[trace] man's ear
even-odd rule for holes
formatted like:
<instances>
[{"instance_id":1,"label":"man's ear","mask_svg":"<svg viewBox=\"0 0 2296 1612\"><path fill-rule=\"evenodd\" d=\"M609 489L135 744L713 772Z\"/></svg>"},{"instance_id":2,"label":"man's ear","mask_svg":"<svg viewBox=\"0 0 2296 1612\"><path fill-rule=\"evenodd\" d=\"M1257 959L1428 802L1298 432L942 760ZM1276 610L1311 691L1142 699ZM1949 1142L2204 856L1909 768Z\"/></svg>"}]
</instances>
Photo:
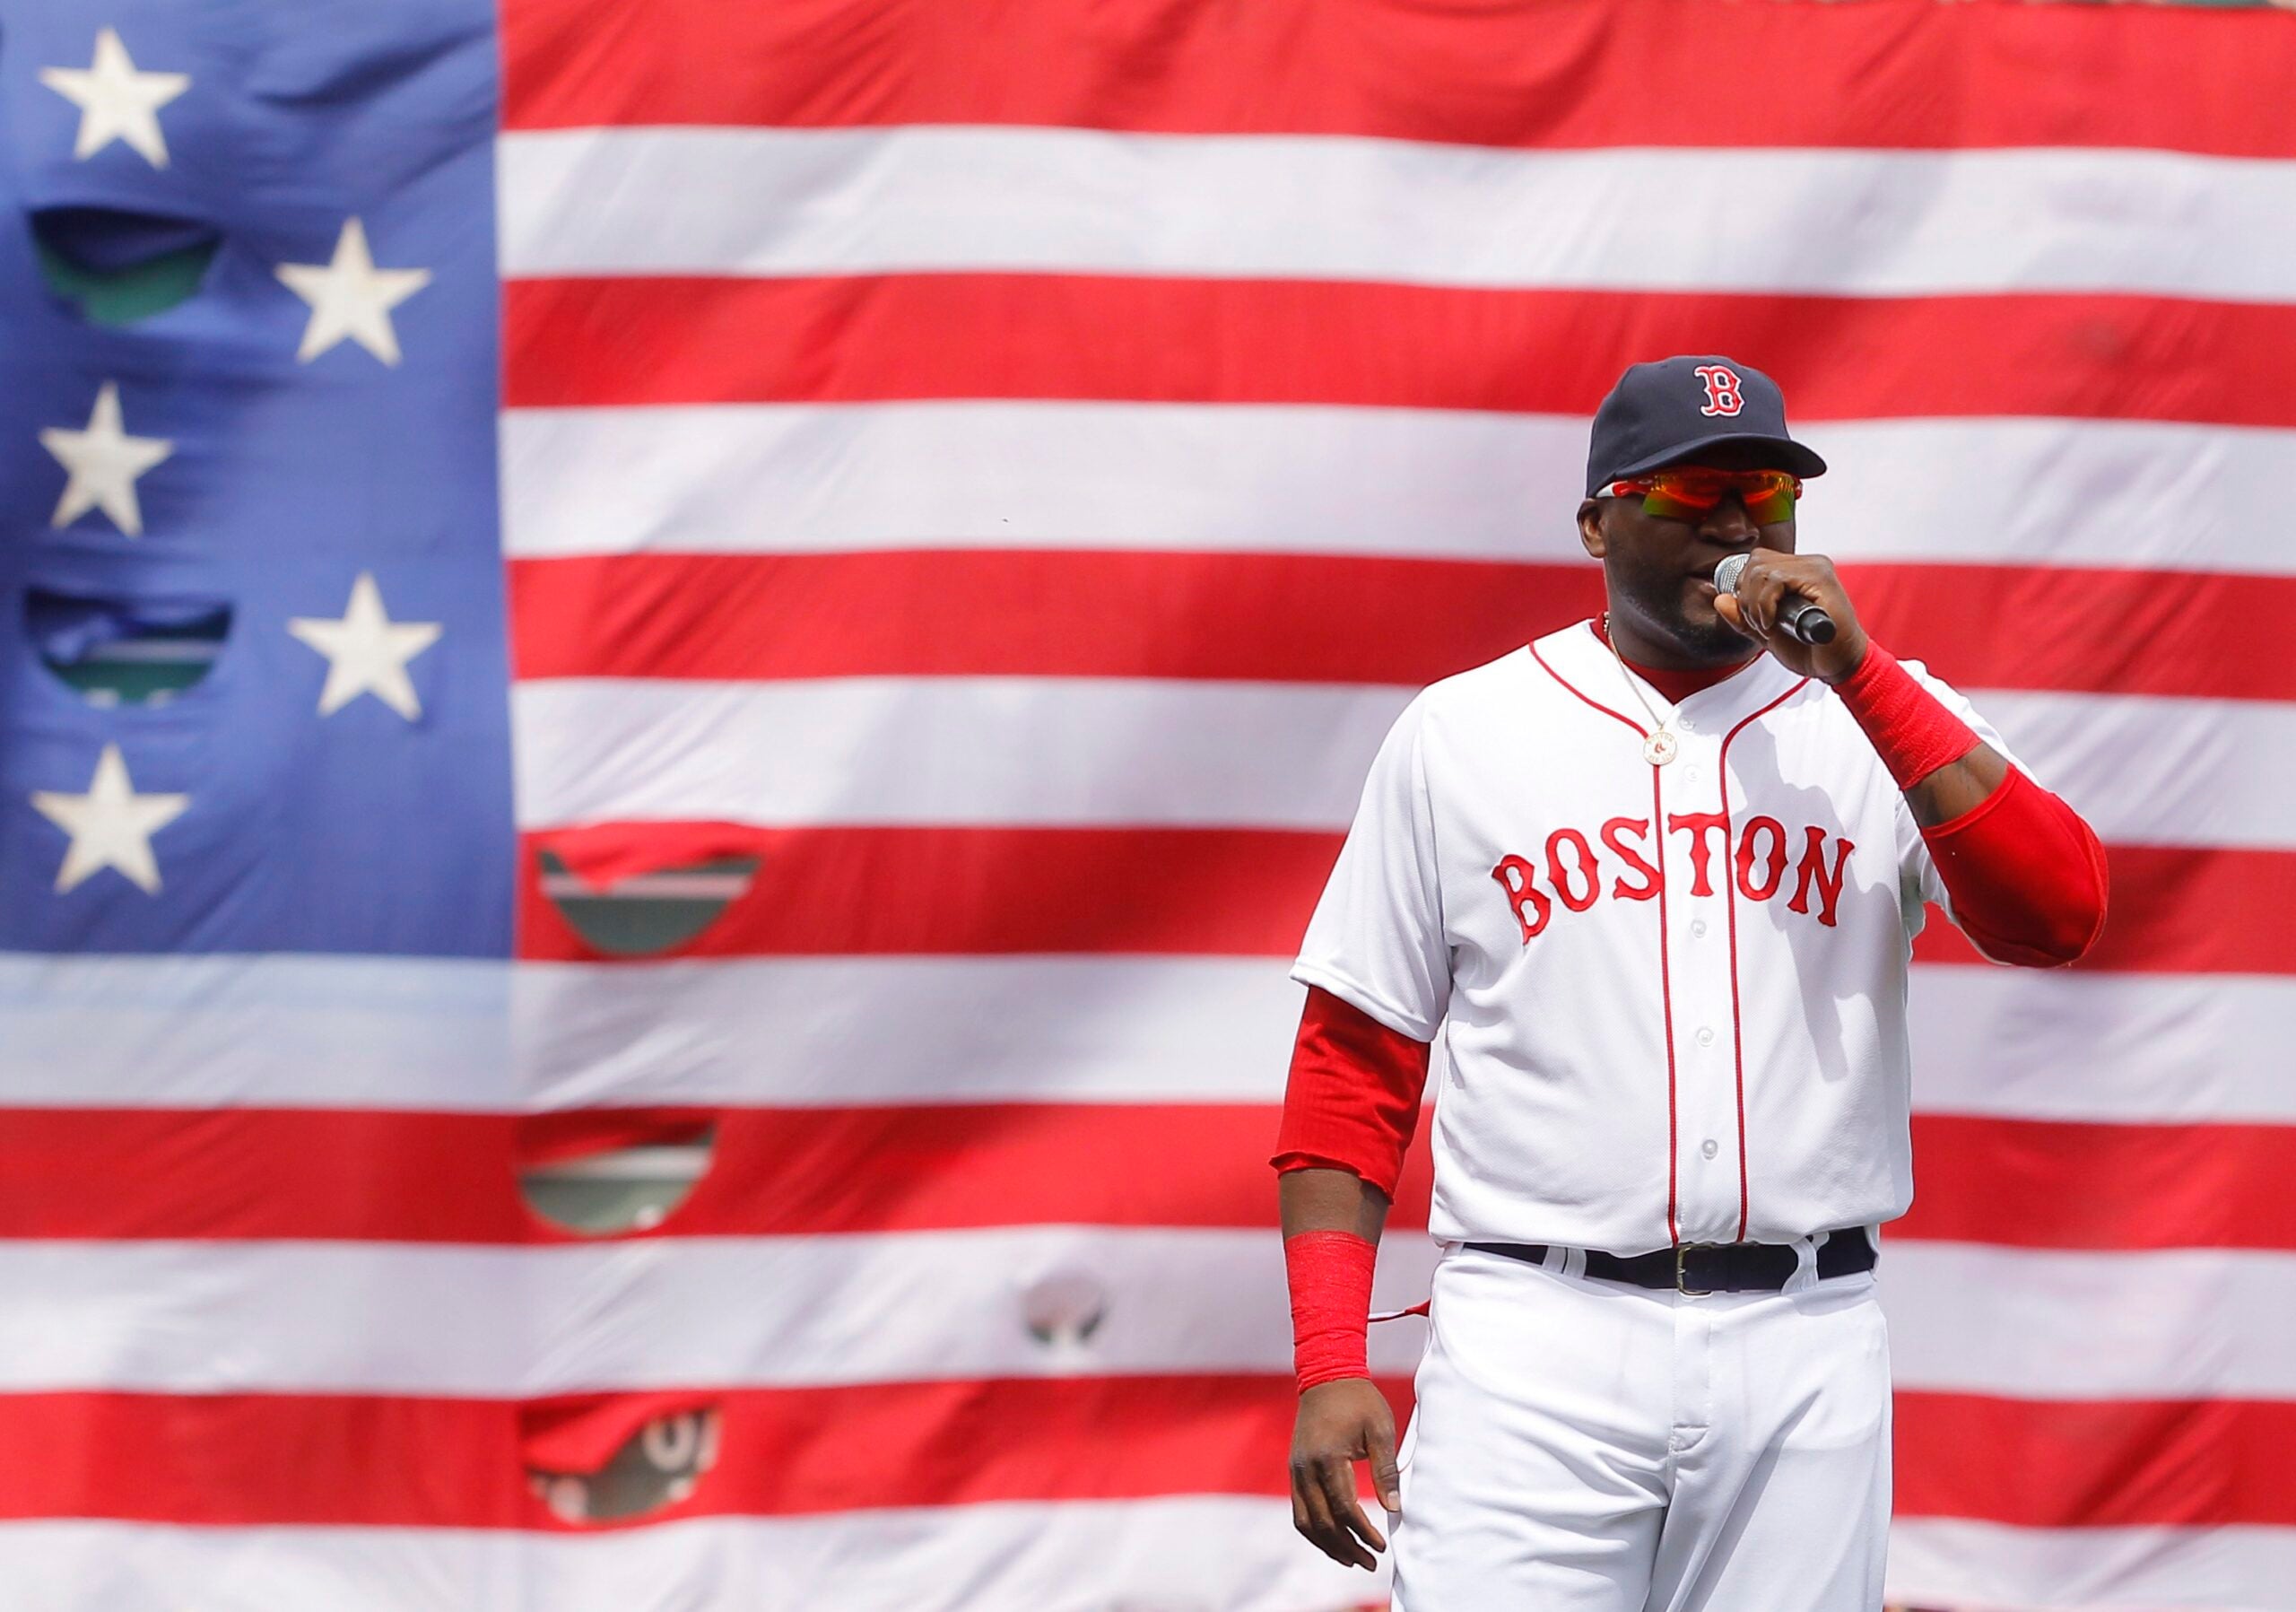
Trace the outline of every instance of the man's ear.
<instances>
[{"instance_id":1,"label":"man's ear","mask_svg":"<svg viewBox=\"0 0 2296 1612\"><path fill-rule=\"evenodd\" d=\"M1603 506L1599 501L1591 498L1584 501L1578 509L1577 518L1582 546L1590 556L1599 560L1606 555L1606 541L1602 524Z\"/></svg>"}]
</instances>

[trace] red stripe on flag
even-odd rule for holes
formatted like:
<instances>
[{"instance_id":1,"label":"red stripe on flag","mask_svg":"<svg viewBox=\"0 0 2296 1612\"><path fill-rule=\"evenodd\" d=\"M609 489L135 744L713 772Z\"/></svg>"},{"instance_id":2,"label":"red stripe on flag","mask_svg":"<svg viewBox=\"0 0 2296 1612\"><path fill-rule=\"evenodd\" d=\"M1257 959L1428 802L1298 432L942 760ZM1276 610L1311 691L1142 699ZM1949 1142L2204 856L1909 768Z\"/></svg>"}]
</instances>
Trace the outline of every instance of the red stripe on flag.
<instances>
[{"instance_id":1,"label":"red stripe on flag","mask_svg":"<svg viewBox=\"0 0 2296 1612\"><path fill-rule=\"evenodd\" d=\"M520 678L607 677L742 681L848 676L1030 675L1423 684L1490 659L1602 608L1601 571L1593 562L1514 563L1283 553L961 550L817 553L648 553L513 562L509 577L515 659ZM2245 623L2296 615L2296 578L2033 566L1873 562L1843 567L1862 617L1874 635L1959 686L2296 701L2296 660ZM2033 621L2077 622L2078 631L2032 632Z\"/></svg>"},{"instance_id":2,"label":"red stripe on flag","mask_svg":"<svg viewBox=\"0 0 2296 1612\"><path fill-rule=\"evenodd\" d=\"M1887 1229L1889 1238L2069 1249L2245 1248L2296 1250L2296 1201L2285 1191L2285 1177L2296 1155L2296 1126L2257 1124L2092 1123L1920 1113L1912 1121L1917 1192L1911 1211Z\"/></svg>"},{"instance_id":3,"label":"red stripe on flag","mask_svg":"<svg viewBox=\"0 0 2296 1612\"><path fill-rule=\"evenodd\" d=\"M1501 290L1356 283L1008 274L786 278L644 277L515 281L505 285L505 405L513 407L740 402L827 403L925 398L1067 398L1247 404L1290 403L1591 414L1628 362L1661 352L1752 353L1784 388L1798 420L2017 415L2295 426L2296 308L2100 294L1845 298L1714 292Z\"/></svg>"},{"instance_id":4,"label":"red stripe on flag","mask_svg":"<svg viewBox=\"0 0 2296 1612\"><path fill-rule=\"evenodd\" d=\"M2230 1400L2066 1402L1900 1390L1895 1398L1896 1513L1900 1516L1968 1518L2031 1528L2285 1526L2296 1521L2296 1478L2286 1452L2296 1444L2296 1403Z\"/></svg>"},{"instance_id":5,"label":"red stripe on flag","mask_svg":"<svg viewBox=\"0 0 2296 1612\"><path fill-rule=\"evenodd\" d=\"M491 1114L225 1108L0 1111L0 1239L376 1239L417 1242L516 1243L548 1234L518 1198L513 1168L517 1120Z\"/></svg>"},{"instance_id":6,"label":"red stripe on flag","mask_svg":"<svg viewBox=\"0 0 2296 1612\"><path fill-rule=\"evenodd\" d=\"M723 1415L719 1460L688 1501L631 1521L640 1522L697 1515L791 1515L859 1509L1142 1497L1169 1493L1283 1494L1297 1395L1288 1375L1209 1375L998 1380L694 1393ZM213 1396L74 1393L0 1395L0 1446L19 1455L0 1464L0 1518L101 1517L196 1525L320 1524L568 1530L529 1491L521 1451L519 1406L507 1401L278 1394ZM1407 1381L1382 1382L1401 1419L1410 1402Z\"/></svg>"},{"instance_id":7,"label":"red stripe on flag","mask_svg":"<svg viewBox=\"0 0 2296 1612\"><path fill-rule=\"evenodd\" d=\"M542 1512L522 1483L516 1407L498 1401L357 1396L151 1394L76 1392L0 1394L0 1445L13 1453L0 1464L0 1519L90 1517L198 1525L357 1523L413 1527L509 1528Z\"/></svg>"},{"instance_id":8,"label":"red stripe on flag","mask_svg":"<svg viewBox=\"0 0 2296 1612\"><path fill-rule=\"evenodd\" d=\"M1032 1224L1273 1228L1276 1103L1075 1102L718 1110L710 1167L651 1235L727 1237L883 1233ZM512 1117L422 1112L79 1110L0 1111L0 1239L352 1240L508 1245L578 1240L528 1214L514 1183L517 1138L534 1134ZM1913 1212L1890 1226L1890 1238L2061 1249L2296 1248L2296 1203L2282 1189L2296 1128L2255 1124L2101 1124L1924 1113L1912 1121L1918 1191ZM1427 1224L1431 1165L1424 1124L1409 1154L1388 1224L1391 1233L1416 1233ZM156 1170L123 1169L123 1159L169 1158ZM1280 1057L1267 1070L1271 1092L1282 1082Z\"/></svg>"},{"instance_id":9,"label":"red stripe on flag","mask_svg":"<svg viewBox=\"0 0 2296 1612\"><path fill-rule=\"evenodd\" d=\"M2296 36L2270 13L2187 13L2182 7L1940 6L1917 0L1842 8L1799 4L1718 7L1691 0L1619 5L1602 0L1438 8L1391 0L1326 6L1279 4L1176 8L1166 0L1007 0L986 18L969 9L915 5L861 20L848 0L782 0L755 7L708 0L622 0L619 5L505 0L502 122L510 128L633 125L1060 125L1160 132L1335 134L1544 148L1617 145L1975 148L2027 145L2152 146L2253 157L2296 152L2283 108L2296 103Z\"/></svg>"},{"instance_id":10,"label":"red stripe on flag","mask_svg":"<svg viewBox=\"0 0 2296 1612\"><path fill-rule=\"evenodd\" d=\"M869 1508L1137 1497L1163 1493L1281 1494L1296 1400L1288 1377L1205 1375L936 1382L709 1393L724 1416L720 1460L688 1501L635 1521L706 1515L787 1515ZM201 1525L318 1524L565 1530L525 1486L517 1406L500 1401L289 1395L169 1396L80 1393L0 1395L0 1444L14 1451L74 1452L72 1458L0 1462L0 1518L99 1517ZM2235 1400L2053 1402L1900 1390L1896 1404L1896 1499L1900 1515L1973 1518L2031 1527L2288 1525L2296 1521L2296 1493L2283 1453L2296 1440L2296 1404ZM1410 1403L1407 1381L1382 1383L1400 1414Z\"/></svg>"},{"instance_id":11,"label":"red stripe on flag","mask_svg":"<svg viewBox=\"0 0 2296 1612\"><path fill-rule=\"evenodd\" d=\"M1517 649L1537 632L1587 617L1602 606L1599 567L1261 553L956 550L787 554L644 554L515 562L510 568L515 655L519 677L601 676L751 680L857 675L1067 675L1421 684Z\"/></svg>"},{"instance_id":12,"label":"red stripe on flag","mask_svg":"<svg viewBox=\"0 0 2296 1612\"><path fill-rule=\"evenodd\" d=\"M708 1170L656 1230L667 1236L766 1236L890 1233L1032 1224L1274 1228L1275 1103L1073 1102L719 1110ZM526 1211L514 1177L519 1140L545 1122L496 1115L240 1109L220 1111L0 1111L0 1239L344 1240L501 1245L580 1241ZM1424 1129L1410 1151L1388 1224L1405 1230L1426 1225L1431 1171ZM151 1172L122 1168L155 1143L174 1163ZM1280 1054L1267 1072L1271 1092L1283 1080Z\"/></svg>"},{"instance_id":13,"label":"red stripe on flag","mask_svg":"<svg viewBox=\"0 0 2296 1612\"><path fill-rule=\"evenodd\" d=\"M2296 929L2285 919L2296 907L2296 851L2118 845L2107 847L2110 886L2105 930L2076 970L2180 973L2296 973ZM1932 919L1915 942L1916 961L1945 963L1984 962L1969 942L1932 910Z\"/></svg>"},{"instance_id":14,"label":"red stripe on flag","mask_svg":"<svg viewBox=\"0 0 2296 1612\"><path fill-rule=\"evenodd\" d=\"M1289 955L1296 952L1310 910L1335 861L1343 835L1318 832L1126 828L907 827L750 829L730 826L716 841L720 853L737 847L763 860L747 890L677 955L1092 954ZM535 847L580 846L585 830L531 832L521 874L520 956L554 960L592 960L605 956L581 938L539 881ZM650 830L675 842L687 824L613 825L624 836Z\"/></svg>"},{"instance_id":15,"label":"red stripe on flag","mask_svg":"<svg viewBox=\"0 0 2296 1612\"><path fill-rule=\"evenodd\" d=\"M709 824L714 855L744 849L762 860L746 889L675 955L1115 954L1292 956L1344 838L1338 832L1146 828L874 827L762 828ZM2080 969L2186 973L2296 973L2296 932L2281 917L2296 907L2296 850L2108 846L2112 891L2106 930ZM536 847L580 847L586 836L607 832L640 848L650 834L670 849L690 841L698 825L663 822L528 833L521 874L520 956L547 960L597 960L607 956L582 939L540 884ZM1964 938L1935 915L1915 945L1918 960L1951 963L1982 961Z\"/></svg>"}]
</instances>

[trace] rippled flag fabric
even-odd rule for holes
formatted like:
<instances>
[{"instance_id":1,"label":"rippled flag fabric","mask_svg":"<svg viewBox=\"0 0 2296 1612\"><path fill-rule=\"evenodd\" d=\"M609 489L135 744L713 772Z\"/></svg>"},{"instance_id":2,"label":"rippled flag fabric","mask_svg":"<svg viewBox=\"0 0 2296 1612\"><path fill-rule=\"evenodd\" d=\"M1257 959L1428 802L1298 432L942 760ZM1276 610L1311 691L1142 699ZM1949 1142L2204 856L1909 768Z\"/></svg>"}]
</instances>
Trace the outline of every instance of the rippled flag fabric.
<instances>
[{"instance_id":1,"label":"rippled flag fabric","mask_svg":"<svg viewBox=\"0 0 2296 1612\"><path fill-rule=\"evenodd\" d=\"M1777 374L1834 472L1810 490L1804 542L1838 557L1876 635L1963 686L2110 842L2115 912L2091 960L2047 976L1986 968L1940 923L1916 947L1918 1201L1883 1257L1900 1402L1896 1591L1935 1605L2296 1607L2285 1464L2292 1091L2280 1036L2296 851L2289 670L2270 632L2294 588L2275 495L2290 460L2296 18L2040 5L1162 6L1009 0L986 14L857 0L428 0L390 6L19 4L0 22L6 342L0 344L0 1447L45 1455L0 1463L0 1583L35 1608L1336 1607L1374 1593L1295 1538L1282 1493L1292 1395L1267 1154L1297 994L1283 972L1379 735L1413 688L1590 611L1597 592L1570 523L1587 414L1625 362L1672 351L1730 351ZM519 1171L605 1137L643 1147L707 1133L711 1167L657 1227L587 1238L535 1214ZM126 640L176 658L228 618L206 671L161 703L91 704L56 668ZM588 1519L553 1485L639 1452L698 1474L642 1516ZM1391 1217L1382 1294L1416 1299L1430 1265L1422 1158ZM205 261L166 307L91 315L126 269ZM1372 1358L1401 1403L1418 1342L1382 1327Z\"/></svg>"}]
</instances>

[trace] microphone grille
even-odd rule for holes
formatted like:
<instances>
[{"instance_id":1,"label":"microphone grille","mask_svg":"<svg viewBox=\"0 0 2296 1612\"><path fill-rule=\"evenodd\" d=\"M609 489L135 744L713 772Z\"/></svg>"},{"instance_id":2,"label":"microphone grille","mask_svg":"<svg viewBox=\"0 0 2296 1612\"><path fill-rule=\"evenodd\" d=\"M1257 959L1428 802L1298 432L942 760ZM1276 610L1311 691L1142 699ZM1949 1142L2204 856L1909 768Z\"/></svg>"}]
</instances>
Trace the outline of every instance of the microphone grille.
<instances>
[{"instance_id":1,"label":"microphone grille","mask_svg":"<svg viewBox=\"0 0 2296 1612\"><path fill-rule=\"evenodd\" d=\"M1722 592L1735 592L1736 581L1749 562L1749 556L1744 553L1736 553L1726 557L1717 565L1713 578L1716 588Z\"/></svg>"}]
</instances>

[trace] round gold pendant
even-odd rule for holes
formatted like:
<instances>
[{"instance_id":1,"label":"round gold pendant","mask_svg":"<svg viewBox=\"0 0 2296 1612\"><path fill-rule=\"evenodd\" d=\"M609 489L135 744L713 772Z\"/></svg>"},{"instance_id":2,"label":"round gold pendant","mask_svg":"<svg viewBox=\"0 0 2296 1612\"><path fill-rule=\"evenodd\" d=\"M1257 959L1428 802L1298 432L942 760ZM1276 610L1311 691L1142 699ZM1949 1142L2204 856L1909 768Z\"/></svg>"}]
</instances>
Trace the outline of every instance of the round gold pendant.
<instances>
[{"instance_id":1,"label":"round gold pendant","mask_svg":"<svg viewBox=\"0 0 2296 1612\"><path fill-rule=\"evenodd\" d=\"M1647 762L1655 766L1662 766L1672 761L1677 754L1677 744L1674 735L1664 729L1659 729L1648 735L1643 746L1643 754Z\"/></svg>"}]
</instances>

